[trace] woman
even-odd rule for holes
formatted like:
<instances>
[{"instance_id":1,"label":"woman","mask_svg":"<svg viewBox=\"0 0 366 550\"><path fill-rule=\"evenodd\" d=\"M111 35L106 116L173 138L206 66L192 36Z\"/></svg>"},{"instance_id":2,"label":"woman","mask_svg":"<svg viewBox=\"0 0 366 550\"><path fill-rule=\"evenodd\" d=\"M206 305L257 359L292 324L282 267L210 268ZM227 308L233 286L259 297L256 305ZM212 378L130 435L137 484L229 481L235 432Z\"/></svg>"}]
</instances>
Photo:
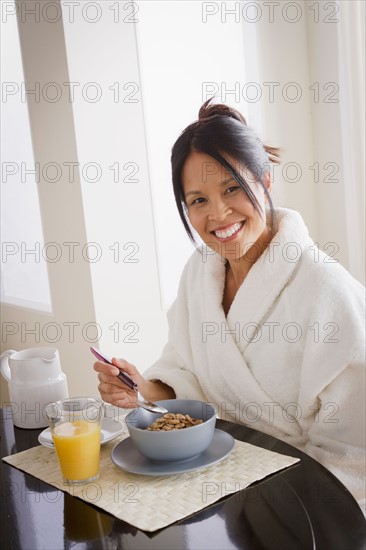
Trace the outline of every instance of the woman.
<instances>
[{"instance_id":1,"label":"woman","mask_svg":"<svg viewBox=\"0 0 366 550\"><path fill-rule=\"evenodd\" d=\"M269 162L278 162L278 151L262 145L240 113L224 105L211 105L209 100L201 107L198 120L185 129L174 145L171 158L173 183L178 211L189 237L194 241L192 227L205 244L195 251L184 268L176 300L168 312L169 338L161 358L142 376L132 364L114 359L112 367L99 362L93 367L99 372L99 390L104 401L123 407L135 406L135 394L116 378L119 368L127 372L137 383L141 394L150 401L171 398L193 398L216 403L221 418L248 425L286 441L311 455L338 476L362 504L365 480L364 329L364 289L344 268L320 251L311 239L300 215L295 211L272 208Z\"/></svg>"}]
</instances>

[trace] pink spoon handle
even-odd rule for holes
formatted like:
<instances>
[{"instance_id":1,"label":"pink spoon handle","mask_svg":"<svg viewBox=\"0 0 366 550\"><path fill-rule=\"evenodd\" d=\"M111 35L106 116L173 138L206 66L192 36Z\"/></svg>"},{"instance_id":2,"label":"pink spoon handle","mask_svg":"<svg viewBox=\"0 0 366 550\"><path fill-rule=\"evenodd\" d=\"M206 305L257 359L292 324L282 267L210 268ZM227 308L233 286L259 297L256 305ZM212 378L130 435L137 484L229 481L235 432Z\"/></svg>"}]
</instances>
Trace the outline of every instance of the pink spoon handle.
<instances>
[{"instance_id":1,"label":"pink spoon handle","mask_svg":"<svg viewBox=\"0 0 366 550\"><path fill-rule=\"evenodd\" d=\"M137 391L137 385L128 374L127 374L122 371L121 370L117 376L124 384L125 384L131 389ZM112 365L112 361L108 358L101 352L95 348L94 347L90 347L91 352L95 355L95 357L101 361Z\"/></svg>"}]
</instances>

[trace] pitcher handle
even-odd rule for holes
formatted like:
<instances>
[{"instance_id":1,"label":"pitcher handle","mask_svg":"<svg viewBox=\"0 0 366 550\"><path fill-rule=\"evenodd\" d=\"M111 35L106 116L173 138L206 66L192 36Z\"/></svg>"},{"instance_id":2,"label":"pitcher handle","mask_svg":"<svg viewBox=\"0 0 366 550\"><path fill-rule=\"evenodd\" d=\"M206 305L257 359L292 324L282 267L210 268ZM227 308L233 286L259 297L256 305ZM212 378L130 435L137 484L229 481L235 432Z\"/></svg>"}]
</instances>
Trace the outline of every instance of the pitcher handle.
<instances>
[{"instance_id":1,"label":"pitcher handle","mask_svg":"<svg viewBox=\"0 0 366 550\"><path fill-rule=\"evenodd\" d=\"M7 350L2 353L0 357L1 367L1 373L5 379L9 382L11 379L11 373L8 360L9 356L17 352L14 350Z\"/></svg>"}]
</instances>

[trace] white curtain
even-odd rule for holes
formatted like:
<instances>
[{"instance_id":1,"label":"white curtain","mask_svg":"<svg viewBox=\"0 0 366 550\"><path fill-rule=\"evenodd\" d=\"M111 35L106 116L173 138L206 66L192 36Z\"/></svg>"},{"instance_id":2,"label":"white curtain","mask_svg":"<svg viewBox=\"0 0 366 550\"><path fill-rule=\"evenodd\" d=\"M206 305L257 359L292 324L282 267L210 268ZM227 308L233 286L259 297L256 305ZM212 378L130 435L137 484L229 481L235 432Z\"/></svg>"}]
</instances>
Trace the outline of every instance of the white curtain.
<instances>
[{"instance_id":1,"label":"white curtain","mask_svg":"<svg viewBox=\"0 0 366 550\"><path fill-rule=\"evenodd\" d=\"M365 218L364 203L365 149L365 4L364 0L349 0L334 2L313 2L299 1L278 5L271 15L262 6L262 17L254 24L244 20L244 45L246 54L256 61L247 64L247 76L252 80L257 80L262 87L260 106L263 140L282 148L283 167L278 168L273 186L275 204L296 209L302 214L312 237L326 253L346 267L356 279L365 284ZM301 175L297 181L291 181L285 168L290 166L299 167ZM290 101L284 92L288 86L293 86L292 90L299 90L299 101ZM269 98L269 84L273 85L274 98ZM243 2L244 6L252 2Z\"/></svg>"},{"instance_id":2,"label":"white curtain","mask_svg":"<svg viewBox=\"0 0 366 550\"><path fill-rule=\"evenodd\" d=\"M338 29L338 56L340 83L340 102L345 185L344 207L347 224L347 241L349 253L349 268L356 278L364 283L365 279L365 148L365 1L352 1L340 2L340 13Z\"/></svg>"}]
</instances>

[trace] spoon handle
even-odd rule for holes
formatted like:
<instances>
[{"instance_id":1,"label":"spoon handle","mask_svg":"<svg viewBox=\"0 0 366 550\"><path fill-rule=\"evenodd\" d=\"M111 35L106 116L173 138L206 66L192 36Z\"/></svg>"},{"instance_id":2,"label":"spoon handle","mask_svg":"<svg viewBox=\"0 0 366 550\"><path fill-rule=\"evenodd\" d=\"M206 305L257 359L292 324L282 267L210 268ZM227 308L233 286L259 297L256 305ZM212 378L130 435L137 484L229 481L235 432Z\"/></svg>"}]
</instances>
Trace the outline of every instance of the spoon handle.
<instances>
[{"instance_id":1,"label":"spoon handle","mask_svg":"<svg viewBox=\"0 0 366 550\"><path fill-rule=\"evenodd\" d=\"M138 389L137 385L128 374L120 370L119 374L117 376L119 379L131 389L135 390L137 393ZM112 363L110 359L100 351L93 347L90 347L91 352L95 355L95 357L101 361L112 365Z\"/></svg>"},{"instance_id":2,"label":"spoon handle","mask_svg":"<svg viewBox=\"0 0 366 550\"><path fill-rule=\"evenodd\" d=\"M168 410L154 403L147 401L142 401L139 399L137 399L137 405L151 412L157 413L164 414L168 412ZM125 384L131 389L135 391L138 396L138 387L136 383L130 377L130 376L122 371L116 376ZM112 364L109 358L100 351L93 347L90 347L91 352L94 354L97 359L108 364Z\"/></svg>"}]
</instances>

